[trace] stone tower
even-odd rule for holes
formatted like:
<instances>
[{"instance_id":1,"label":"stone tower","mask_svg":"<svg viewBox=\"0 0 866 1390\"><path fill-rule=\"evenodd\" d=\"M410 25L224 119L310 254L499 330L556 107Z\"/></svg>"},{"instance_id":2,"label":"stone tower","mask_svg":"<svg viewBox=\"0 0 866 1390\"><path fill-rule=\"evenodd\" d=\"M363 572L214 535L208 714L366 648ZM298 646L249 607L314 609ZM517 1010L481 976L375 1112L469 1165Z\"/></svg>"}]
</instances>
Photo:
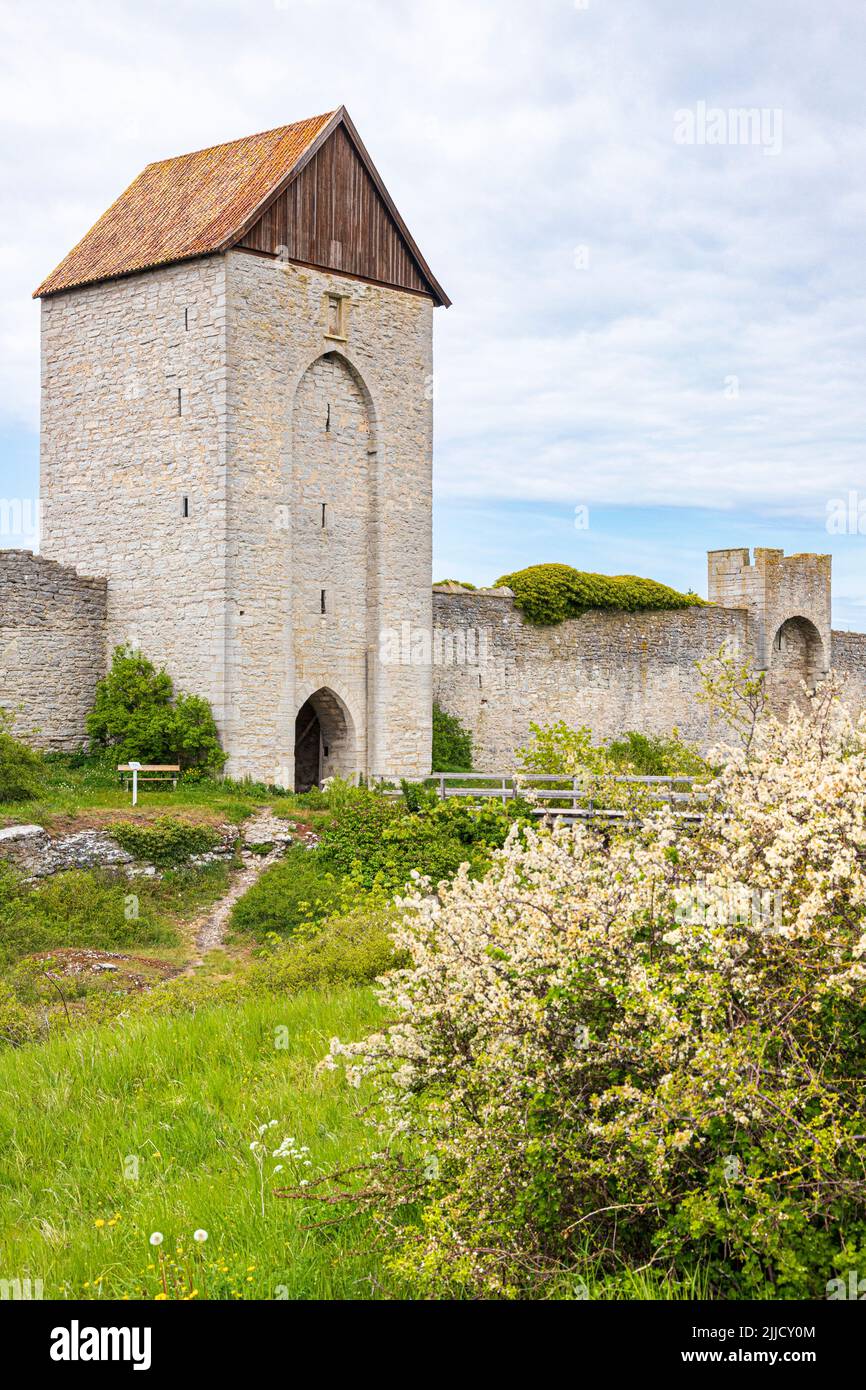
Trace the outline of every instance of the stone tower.
<instances>
[{"instance_id":1,"label":"stone tower","mask_svg":"<svg viewBox=\"0 0 866 1390\"><path fill-rule=\"evenodd\" d=\"M812 554L785 555L780 549L755 548L753 564L747 548L708 552L708 600L723 607L745 609L749 617L752 662L757 670L766 672L767 689L771 702L783 710L802 689L801 681L812 687L827 674L831 664L831 555Z\"/></svg>"},{"instance_id":2,"label":"stone tower","mask_svg":"<svg viewBox=\"0 0 866 1390\"><path fill-rule=\"evenodd\" d=\"M432 322L434 306L449 303L400 217L344 108L327 115L147 167L35 293L42 298L42 435L43 552L48 558L107 579L107 649L128 642L168 669L179 687L206 696L214 706L231 773L303 789L331 773L424 773L430 768L431 667L380 660L380 634L405 624L431 631Z\"/></svg>"}]
</instances>

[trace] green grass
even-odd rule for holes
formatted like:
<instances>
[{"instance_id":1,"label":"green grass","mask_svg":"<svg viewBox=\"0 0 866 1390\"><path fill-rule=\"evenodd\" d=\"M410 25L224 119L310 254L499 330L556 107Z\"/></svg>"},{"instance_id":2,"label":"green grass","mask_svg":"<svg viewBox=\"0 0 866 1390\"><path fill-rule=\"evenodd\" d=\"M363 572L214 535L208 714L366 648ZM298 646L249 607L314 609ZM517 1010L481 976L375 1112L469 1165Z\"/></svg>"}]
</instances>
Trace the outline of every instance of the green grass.
<instances>
[{"instance_id":1,"label":"green grass","mask_svg":"<svg viewBox=\"0 0 866 1390\"><path fill-rule=\"evenodd\" d=\"M309 1147L313 1168L296 1170L298 1177L360 1161L376 1146L377 1138L356 1113L363 1099L336 1074L315 1070L332 1036L356 1038L374 1026L380 1014L367 989L339 989L283 999L252 1000L233 1008L210 1008L189 1017L137 1019L121 1029L94 1029L0 1055L0 1243L4 1249L1 1277L43 1279L45 1298L153 1298L162 1291L159 1252L148 1243L152 1231L162 1232L170 1296L184 1296L191 1280L200 1297L223 1299L349 1299L369 1297L378 1262L368 1252L372 1233L363 1218L313 1231L303 1228L324 1215L318 1208L273 1197L266 1179L263 1217L258 1169L249 1148L258 1124L274 1119L273 1148L285 1134ZM131 1157L138 1160L138 1180L123 1176ZM276 1047L277 1029L285 1027L288 1046ZM199 1227L209 1232L203 1246L191 1239ZM288 1168L275 1183L294 1180ZM173 1287L174 1270L180 1270L180 1289Z\"/></svg>"},{"instance_id":2,"label":"green grass","mask_svg":"<svg viewBox=\"0 0 866 1390\"><path fill-rule=\"evenodd\" d=\"M55 821L89 811L131 808L131 791L121 785L116 768L119 758L106 755L90 758L73 755L50 755L44 762L44 779L38 794L29 800L0 802L0 821L29 822L52 825ZM299 799L260 784L182 774L176 790L158 784L152 789L144 783L139 791L138 811L194 811L238 824L262 805L272 804L278 813L290 816Z\"/></svg>"},{"instance_id":3,"label":"green grass","mask_svg":"<svg viewBox=\"0 0 866 1390\"><path fill-rule=\"evenodd\" d=\"M168 874L163 878L138 878L130 880L104 871L75 870L50 877L31 886L0 864L0 971L29 953L68 947L82 947L118 951L179 945L178 922L212 903L226 891L230 871L221 863Z\"/></svg>"},{"instance_id":4,"label":"green grass","mask_svg":"<svg viewBox=\"0 0 866 1390\"><path fill-rule=\"evenodd\" d=\"M42 824L50 828L66 817L73 817L84 812L104 810L132 811L131 792L118 786L92 786L76 782L48 782L38 797L28 801L0 803L0 821ZM182 782L175 791L140 791L136 814L143 812L197 811L209 813L213 818L235 823L243 822L259 805L268 804L269 798L227 792L215 784L191 784L185 787Z\"/></svg>"},{"instance_id":5,"label":"green grass","mask_svg":"<svg viewBox=\"0 0 866 1390\"><path fill-rule=\"evenodd\" d=\"M340 880L323 865L321 852L293 844L283 858L266 871L234 907L231 917L232 931L262 943L270 932L289 937L300 927L321 923L338 905L340 897Z\"/></svg>"}]
</instances>

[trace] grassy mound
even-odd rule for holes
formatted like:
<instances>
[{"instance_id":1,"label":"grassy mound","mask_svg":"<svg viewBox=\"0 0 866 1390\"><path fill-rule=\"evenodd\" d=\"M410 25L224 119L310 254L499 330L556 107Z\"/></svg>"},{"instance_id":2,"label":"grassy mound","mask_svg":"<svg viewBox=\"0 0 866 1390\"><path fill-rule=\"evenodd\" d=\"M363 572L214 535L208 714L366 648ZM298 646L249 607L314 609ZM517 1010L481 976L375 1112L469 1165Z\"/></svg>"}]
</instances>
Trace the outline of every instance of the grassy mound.
<instances>
[{"instance_id":1,"label":"grassy mound","mask_svg":"<svg viewBox=\"0 0 866 1390\"><path fill-rule=\"evenodd\" d=\"M516 605L530 623L549 625L580 616L591 609L627 612L680 609L702 605L706 602L693 593L684 594L655 581L630 575L612 576L579 571L566 565L553 563L535 565L499 578L495 587L506 586L514 591Z\"/></svg>"}]
</instances>

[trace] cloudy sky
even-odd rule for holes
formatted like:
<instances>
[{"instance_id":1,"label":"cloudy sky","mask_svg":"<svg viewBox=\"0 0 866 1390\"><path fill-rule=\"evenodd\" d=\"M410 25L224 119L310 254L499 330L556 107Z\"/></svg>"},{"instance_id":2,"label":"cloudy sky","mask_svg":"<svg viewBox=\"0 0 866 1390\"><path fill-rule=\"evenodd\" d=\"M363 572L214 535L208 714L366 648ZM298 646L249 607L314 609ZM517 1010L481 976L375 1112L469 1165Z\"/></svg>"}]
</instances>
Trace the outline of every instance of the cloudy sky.
<instances>
[{"instance_id":1,"label":"cloudy sky","mask_svg":"<svg viewBox=\"0 0 866 1390\"><path fill-rule=\"evenodd\" d=\"M866 9L858 0L729 0L722 6L682 0L177 0L167 3L6 3L0 48L4 222L0 252L0 497L31 498L38 488L38 310L30 291L146 163L346 104L401 211L455 305L436 314L436 577L488 581L525 564L553 559L611 573L634 572L705 592L705 549L748 544L834 552L835 622L866 631L866 255L866 94L862 76ZM7 533L0 544L29 543Z\"/></svg>"}]
</instances>

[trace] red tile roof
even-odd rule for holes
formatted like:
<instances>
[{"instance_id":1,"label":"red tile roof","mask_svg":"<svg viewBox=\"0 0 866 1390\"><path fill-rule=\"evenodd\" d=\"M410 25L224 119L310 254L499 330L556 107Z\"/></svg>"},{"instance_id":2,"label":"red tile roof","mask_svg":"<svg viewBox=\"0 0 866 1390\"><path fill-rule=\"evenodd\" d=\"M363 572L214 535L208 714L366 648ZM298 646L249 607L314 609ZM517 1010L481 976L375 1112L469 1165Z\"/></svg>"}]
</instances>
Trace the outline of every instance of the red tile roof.
<instances>
[{"instance_id":1,"label":"red tile roof","mask_svg":"<svg viewBox=\"0 0 866 1390\"><path fill-rule=\"evenodd\" d=\"M37 297L222 250L245 228L259 207L293 174L300 160L339 112L330 112L266 132L148 165L33 294Z\"/></svg>"}]
</instances>

